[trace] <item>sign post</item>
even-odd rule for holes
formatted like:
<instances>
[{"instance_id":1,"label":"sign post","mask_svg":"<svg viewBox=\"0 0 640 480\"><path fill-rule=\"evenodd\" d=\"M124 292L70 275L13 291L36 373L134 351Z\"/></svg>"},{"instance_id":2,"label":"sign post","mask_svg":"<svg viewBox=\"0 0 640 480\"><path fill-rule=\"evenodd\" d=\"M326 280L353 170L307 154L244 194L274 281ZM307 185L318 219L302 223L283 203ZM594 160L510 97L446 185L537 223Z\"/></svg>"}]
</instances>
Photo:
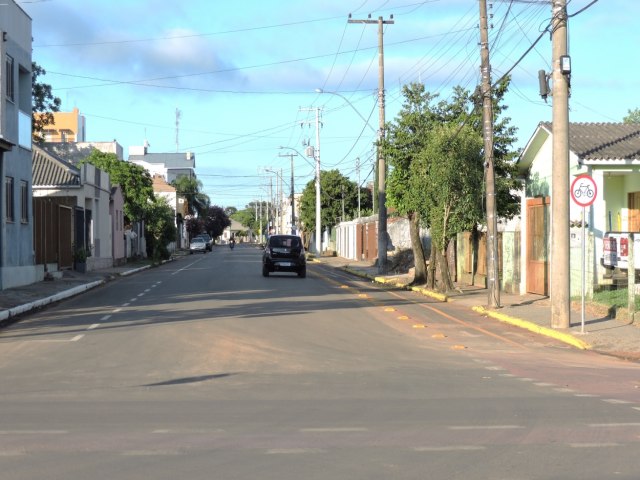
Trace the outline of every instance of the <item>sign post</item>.
<instances>
[{"instance_id":1,"label":"sign post","mask_svg":"<svg viewBox=\"0 0 640 480\"><path fill-rule=\"evenodd\" d=\"M597 185L591 176L587 174L583 174L576 177L571 184L570 192L572 200L578 205L582 207L582 216L581 221L582 235L581 242L582 246L581 295L581 333L584 334L585 318L585 305L586 271L586 217L585 212L586 208L592 205L597 196Z\"/></svg>"}]
</instances>

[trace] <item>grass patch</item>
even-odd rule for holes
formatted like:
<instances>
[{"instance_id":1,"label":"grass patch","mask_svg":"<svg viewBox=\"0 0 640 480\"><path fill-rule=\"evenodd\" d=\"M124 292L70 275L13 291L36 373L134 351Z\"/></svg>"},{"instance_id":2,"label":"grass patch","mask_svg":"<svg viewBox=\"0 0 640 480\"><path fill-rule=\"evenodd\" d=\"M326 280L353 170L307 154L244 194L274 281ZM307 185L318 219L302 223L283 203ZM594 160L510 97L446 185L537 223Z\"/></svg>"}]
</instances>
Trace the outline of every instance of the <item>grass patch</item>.
<instances>
[{"instance_id":1,"label":"grass patch","mask_svg":"<svg viewBox=\"0 0 640 480\"><path fill-rule=\"evenodd\" d=\"M593 294L593 302L617 308L626 308L628 305L628 289L605 290ZM640 309L640 295L636 295L635 303L636 305L636 309Z\"/></svg>"}]
</instances>

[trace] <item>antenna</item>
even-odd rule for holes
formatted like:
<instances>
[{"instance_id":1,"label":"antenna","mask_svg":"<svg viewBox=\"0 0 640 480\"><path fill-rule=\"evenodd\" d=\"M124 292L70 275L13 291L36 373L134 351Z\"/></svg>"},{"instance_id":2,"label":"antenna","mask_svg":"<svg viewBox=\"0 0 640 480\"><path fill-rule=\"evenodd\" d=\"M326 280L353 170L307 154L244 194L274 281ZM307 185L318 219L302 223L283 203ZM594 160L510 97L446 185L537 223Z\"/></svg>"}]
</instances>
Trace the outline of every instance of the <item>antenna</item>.
<instances>
[{"instance_id":1,"label":"antenna","mask_svg":"<svg viewBox=\"0 0 640 480\"><path fill-rule=\"evenodd\" d=\"M175 119L176 131L175 135L176 151L177 153L179 150L179 124L182 113L176 106L175 115Z\"/></svg>"}]
</instances>

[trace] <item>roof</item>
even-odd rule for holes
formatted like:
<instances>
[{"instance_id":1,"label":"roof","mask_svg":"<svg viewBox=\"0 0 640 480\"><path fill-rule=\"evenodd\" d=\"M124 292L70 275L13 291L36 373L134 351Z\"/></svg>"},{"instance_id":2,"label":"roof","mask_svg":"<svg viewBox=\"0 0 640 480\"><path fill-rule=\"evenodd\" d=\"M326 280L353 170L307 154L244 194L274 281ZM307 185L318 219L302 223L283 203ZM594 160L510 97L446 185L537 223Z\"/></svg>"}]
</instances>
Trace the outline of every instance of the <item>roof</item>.
<instances>
[{"instance_id":1,"label":"roof","mask_svg":"<svg viewBox=\"0 0 640 480\"><path fill-rule=\"evenodd\" d=\"M177 152L175 153L147 153L143 155L134 155L130 154L127 159L131 162L142 161L151 164L159 164L164 165L165 168L170 169L195 169L195 155L191 152Z\"/></svg>"},{"instance_id":2,"label":"roof","mask_svg":"<svg viewBox=\"0 0 640 480\"><path fill-rule=\"evenodd\" d=\"M32 165L33 187L43 186L52 187L77 187L81 185L80 170L74 165L34 145L32 146Z\"/></svg>"},{"instance_id":3,"label":"roof","mask_svg":"<svg viewBox=\"0 0 640 480\"><path fill-rule=\"evenodd\" d=\"M569 136L570 150L582 160L640 160L640 124L636 123L569 123ZM553 127L551 122L543 122L539 125L551 133Z\"/></svg>"}]
</instances>

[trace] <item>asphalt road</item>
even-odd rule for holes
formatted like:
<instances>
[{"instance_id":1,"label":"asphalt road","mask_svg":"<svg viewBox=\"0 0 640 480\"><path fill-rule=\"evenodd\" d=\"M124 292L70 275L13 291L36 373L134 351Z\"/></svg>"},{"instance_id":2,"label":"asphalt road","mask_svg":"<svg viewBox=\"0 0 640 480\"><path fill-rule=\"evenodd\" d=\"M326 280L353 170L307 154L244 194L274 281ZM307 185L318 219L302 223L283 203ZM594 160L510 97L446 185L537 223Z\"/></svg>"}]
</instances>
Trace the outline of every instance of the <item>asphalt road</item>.
<instances>
[{"instance_id":1,"label":"asphalt road","mask_svg":"<svg viewBox=\"0 0 640 480\"><path fill-rule=\"evenodd\" d=\"M239 245L233 251L222 247L122 279L32 315L0 332L0 476L3 480L50 479L306 479L637 479L640 467L640 366L569 347L476 315L453 304L438 304L409 292L390 290L321 265L310 264L306 280L291 274L261 275L259 250Z\"/></svg>"}]
</instances>

